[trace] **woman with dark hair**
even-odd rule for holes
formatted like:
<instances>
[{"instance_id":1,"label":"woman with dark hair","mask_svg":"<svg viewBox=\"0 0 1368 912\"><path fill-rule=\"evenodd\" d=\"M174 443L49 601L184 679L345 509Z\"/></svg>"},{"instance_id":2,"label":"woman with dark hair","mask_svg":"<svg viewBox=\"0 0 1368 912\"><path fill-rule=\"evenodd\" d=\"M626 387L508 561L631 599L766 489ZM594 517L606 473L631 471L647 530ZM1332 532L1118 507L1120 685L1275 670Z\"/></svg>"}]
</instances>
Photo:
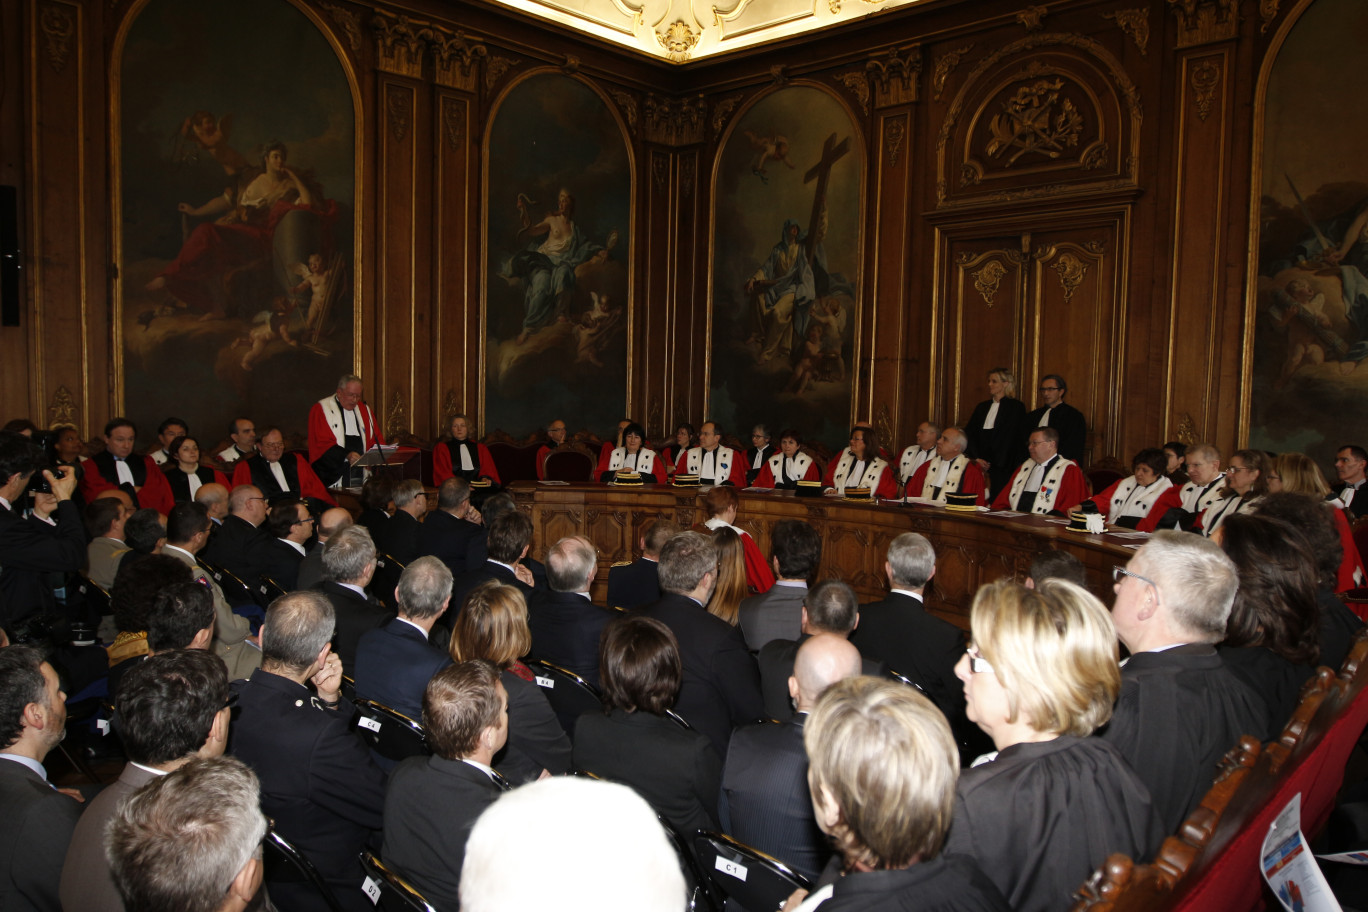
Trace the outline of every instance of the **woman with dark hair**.
<instances>
[{"instance_id":1,"label":"woman with dark hair","mask_svg":"<svg viewBox=\"0 0 1368 912\"><path fill-rule=\"evenodd\" d=\"M500 678L508 694L509 732L506 748L496 759L495 767L514 784L525 784L546 774L561 775L570 769L570 745L565 733L529 668L519 660L532 646L525 598L518 588L491 580L480 585L470 592L460 610L449 643L449 653L454 663L478 658L489 661L501 670Z\"/></svg>"},{"instance_id":2,"label":"woman with dark hair","mask_svg":"<svg viewBox=\"0 0 1368 912\"><path fill-rule=\"evenodd\" d=\"M483 444L469 438L470 424L467 415L458 413L451 418L448 438L433 448L433 470L434 486L440 486L448 478L459 475L469 481L485 479L496 485L501 484L498 472L488 448Z\"/></svg>"},{"instance_id":3,"label":"woman with dark hair","mask_svg":"<svg viewBox=\"0 0 1368 912\"><path fill-rule=\"evenodd\" d=\"M754 487L776 489L795 489L799 481L815 481L820 479L821 474L815 460L800 450L803 442L800 432L793 429L784 429L780 436L779 452L769 456L754 483Z\"/></svg>"},{"instance_id":4,"label":"woman with dark hair","mask_svg":"<svg viewBox=\"0 0 1368 912\"><path fill-rule=\"evenodd\" d=\"M854 488L869 488L872 497L882 499L894 499L897 495L897 484L896 473L881 456L878 438L873 428L865 425L856 425L851 429L848 446L829 464L824 481L824 488L841 493Z\"/></svg>"},{"instance_id":5,"label":"woman with dark hair","mask_svg":"<svg viewBox=\"0 0 1368 912\"><path fill-rule=\"evenodd\" d=\"M675 431L673 440L660 449L659 454L667 469L667 474L671 476L675 474L678 462L689 449L696 445L696 434L694 426L690 423L685 422L678 425Z\"/></svg>"},{"instance_id":6,"label":"woman with dark hair","mask_svg":"<svg viewBox=\"0 0 1368 912\"><path fill-rule=\"evenodd\" d=\"M1186 444L1179 441L1170 441L1163 444L1162 449L1165 455L1167 462L1165 474L1175 485L1180 487L1187 483L1189 479L1185 470L1184 459L1187 449Z\"/></svg>"},{"instance_id":7,"label":"woman with dark hair","mask_svg":"<svg viewBox=\"0 0 1368 912\"><path fill-rule=\"evenodd\" d=\"M666 465L659 455L645 446L645 431L639 423L631 422L624 428L621 436L622 444L603 453L596 471L600 481L607 483L613 481L619 471L638 473L644 483L666 483Z\"/></svg>"},{"instance_id":8,"label":"woman with dark hair","mask_svg":"<svg viewBox=\"0 0 1368 912\"><path fill-rule=\"evenodd\" d=\"M200 451L196 438L186 435L182 435L173 439L168 449L171 458L162 466L170 487L176 504L193 501L196 493L203 484L218 483L226 489L230 486L227 477L220 470L200 465Z\"/></svg>"},{"instance_id":9,"label":"woman with dark hair","mask_svg":"<svg viewBox=\"0 0 1368 912\"><path fill-rule=\"evenodd\" d=\"M374 541L380 541L393 509L393 490L394 484L390 479L377 475L372 475L363 484L360 495L361 511L356 522L369 531Z\"/></svg>"},{"instance_id":10,"label":"woman with dark hair","mask_svg":"<svg viewBox=\"0 0 1368 912\"><path fill-rule=\"evenodd\" d=\"M1013 472L1027 458L1025 426L1027 411L1023 403L1015 397L1016 380L1012 371L1003 366L989 370L987 382L990 398L978 403L964 429L968 442L967 454L990 480L992 497L1008 483Z\"/></svg>"},{"instance_id":11,"label":"woman with dark hair","mask_svg":"<svg viewBox=\"0 0 1368 912\"><path fill-rule=\"evenodd\" d=\"M1317 600L1317 563L1298 531L1285 522L1263 515L1235 514L1226 519L1214 537L1237 567L1240 583L1228 618L1226 637L1218 649L1225 664L1264 698L1269 711L1267 731L1259 734L1261 741L1276 738L1297 706L1302 684L1313 674L1320 657L1318 641L1320 611Z\"/></svg>"},{"instance_id":12,"label":"woman with dark hair","mask_svg":"<svg viewBox=\"0 0 1368 912\"><path fill-rule=\"evenodd\" d=\"M1194 530L1207 537L1211 537L1228 517L1250 510L1268 490L1266 475L1269 460L1261 450L1243 449L1234 453L1227 464L1226 483L1219 499L1203 511Z\"/></svg>"},{"instance_id":13,"label":"woman with dark hair","mask_svg":"<svg viewBox=\"0 0 1368 912\"><path fill-rule=\"evenodd\" d=\"M1167 461L1163 451L1157 448L1145 448L1137 453L1132 462L1133 474L1116 482L1091 499L1098 511L1107 515L1107 523L1133 529L1145 519L1161 495L1174 485L1165 474Z\"/></svg>"},{"instance_id":14,"label":"woman with dark hair","mask_svg":"<svg viewBox=\"0 0 1368 912\"><path fill-rule=\"evenodd\" d=\"M691 833L698 829L718 829L717 813L722 764L707 737L666 716L677 697L682 681L682 665L675 636L665 624L652 618L630 615L612 621L603 632L600 650L600 667L605 713L582 714L575 727L573 758L574 768L630 785L681 832Z\"/></svg>"}]
</instances>

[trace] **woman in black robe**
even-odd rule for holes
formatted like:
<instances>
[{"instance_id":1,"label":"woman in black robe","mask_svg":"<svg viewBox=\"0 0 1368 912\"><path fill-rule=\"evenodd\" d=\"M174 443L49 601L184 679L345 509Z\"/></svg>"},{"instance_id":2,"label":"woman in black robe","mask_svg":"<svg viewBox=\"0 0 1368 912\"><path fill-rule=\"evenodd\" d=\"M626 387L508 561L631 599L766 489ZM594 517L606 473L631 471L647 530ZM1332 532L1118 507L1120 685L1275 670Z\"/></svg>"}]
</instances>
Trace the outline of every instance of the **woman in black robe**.
<instances>
[{"instance_id":1,"label":"woman in black robe","mask_svg":"<svg viewBox=\"0 0 1368 912\"><path fill-rule=\"evenodd\" d=\"M1016 398L1015 377L1012 371L1004 367L997 367L988 372L988 386L990 398L978 403L964 429L968 442L967 454L987 476L994 496L1009 482L1013 473L1027 457L1026 447L1027 429L1025 425L1027 411L1024 404Z\"/></svg>"}]
</instances>

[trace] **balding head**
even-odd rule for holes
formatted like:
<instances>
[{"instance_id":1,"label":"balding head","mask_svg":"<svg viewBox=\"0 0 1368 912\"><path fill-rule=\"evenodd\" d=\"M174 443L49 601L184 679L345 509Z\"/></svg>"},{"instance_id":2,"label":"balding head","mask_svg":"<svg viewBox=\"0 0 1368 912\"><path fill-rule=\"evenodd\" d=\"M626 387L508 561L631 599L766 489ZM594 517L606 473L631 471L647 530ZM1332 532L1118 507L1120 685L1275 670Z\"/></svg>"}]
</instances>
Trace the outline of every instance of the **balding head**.
<instances>
[{"instance_id":1,"label":"balding head","mask_svg":"<svg viewBox=\"0 0 1368 912\"><path fill-rule=\"evenodd\" d=\"M937 453L944 460L952 459L963 453L967 446L967 438L962 429L955 427L946 427L937 440Z\"/></svg>"},{"instance_id":2,"label":"balding head","mask_svg":"<svg viewBox=\"0 0 1368 912\"><path fill-rule=\"evenodd\" d=\"M836 682L862 673L862 660L859 651L845 638L836 634L822 633L813 636L803 642L796 655L793 674L789 680L789 690L800 712L810 712L822 692Z\"/></svg>"},{"instance_id":3,"label":"balding head","mask_svg":"<svg viewBox=\"0 0 1368 912\"><path fill-rule=\"evenodd\" d=\"M126 491L119 488L110 488L101 492L96 496L96 500L107 498L117 500L122 503L125 509L130 515L135 509L131 498Z\"/></svg>"},{"instance_id":4,"label":"balding head","mask_svg":"<svg viewBox=\"0 0 1368 912\"><path fill-rule=\"evenodd\" d=\"M230 514L245 520L255 526L260 526L265 519L268 512L265 499L260 489L252 485L240 485L232 490L229 500L229 510Z\"/></svg>"},{"instance_id":5,"label":"balding head","mask_svg":"<svg viewBox=\"0 0 1368 912\"><path fill-rule=\"evenodd\" d=\"M348 510L340 507L335 507L327 510L320 516L317 529L317 535L320 542L325 542L333 535L354 523Z\"/></svg>"},{"instance_id":6,"label":"balding head","mask_svg":"<svg viewBox=\"0 0 1368 912\"><path fill-rule=\"evenodd\" d=\"M194 501L205 506L211 519L220 521L228 515L229 501L229 492L227 488L217 483L202 484L195 494Z\"/></svg>"}]
</instances>

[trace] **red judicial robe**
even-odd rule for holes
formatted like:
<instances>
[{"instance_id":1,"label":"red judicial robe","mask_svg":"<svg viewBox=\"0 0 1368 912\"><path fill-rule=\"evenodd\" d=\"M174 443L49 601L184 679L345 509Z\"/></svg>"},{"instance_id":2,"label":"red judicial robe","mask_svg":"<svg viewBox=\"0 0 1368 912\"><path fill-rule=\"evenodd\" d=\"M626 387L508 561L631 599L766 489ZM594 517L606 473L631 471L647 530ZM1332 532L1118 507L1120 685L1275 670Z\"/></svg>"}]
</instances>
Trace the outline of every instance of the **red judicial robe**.
<instances>
[{"instance_id":1,"label":"red judicial robe","mask_svg":"<svg viewBox=\"0 0 1368 912\"><path fill-rule=\"evenodd\" d=\"M1067 515L1070 510L1087 498L1086 480L1075 462L1065 469L1052 506L1048 512L1052 511ZM998 494L991 504L994 510L1011 510L1016 509L1011 502L1011 493L1016 484L1018 476L1024 471L1029 475L1036 465L1032 460L1018 467L1013 474L1008 483ZM1041 494L1037 494L1037 504L1041 499Z\"/></svg>"},{"instance_id":2,"label":"red judicial robe","mask_svg":"<svg viewBox=\"0 0 1368 912\"><path fill-rule=\"evenodd\" d=\"M302 455L285 453L281 458L281 465L287 480L290 480L289 462L294 462L297 483L294 490L300 497L317 499L336 506L335 501ZM232 488L245 484L254 485L262 489L269 499L278 484L264 457L256 457L236 460L232 481ZM267 478L258 477L260 473L265 473L273 484L263 485Z\"/></svg>"},{"instance_id":3,"label":"red judicial robe","mask_svg":"<svg viewBox=\"0 0 1368 912\"><path fill-rule=\"evenodd\" d=\"M968 461L963 470L957 490L949 493L977 494L976 506L987 506L985 479L981 471L973 461ZM909 481L905 489L905 497L930 497L929 492L924 494L930 466L937 460L934 458L918 468Z\"/></svg>"},{"instance_id":4,"label":"red judicial robe","mask_svg":"<svg viewBox=\"0 0 1368 912\"><path fill-rule=\"evenodd\" d=\"M460 459L452 453L454 441L438 442L433 451L433 461L434 485L439 486L447 479L453 477L456 473L453 466L458 464L455 460ZM475 467L479 477L487 477L496 485L500 485L501 481L491 455L487 447L477 442L467 440L475 445L477 457L472 463L478 463Z\"/></svg>"},{"instance_id":5,"label":"red judicial robe","mask_svg":"<svg viewBox=\"0 0 1368 912\"><path fill-rule=\"evenodd\" d=\"M126 460L133 474L136 491L137 508L153 508L163 515L168 514L175 504L174 496L164 471L148 456L132 454ZM84 471L79 484L80 493L86 503L90 503L103 491L120 487L116 470L114 466L115 458L107 451L97 455L83 463Z\"/></svg>"},{"instance_id":6,"label":"red judicial robe","mask_svg":"<svg viewBox=\"0 0 1368 912\"><path fill-rule=\"evenodd\" d=\"M735 526L732 526L715 517L704 522L704 526L711 531L726 525L737 533L743 543L743 558L745 566L748 587L756 594L767 592L773 586L775 581L771 567L764 559L749 533Z\"/></svg>"}]
</instances>

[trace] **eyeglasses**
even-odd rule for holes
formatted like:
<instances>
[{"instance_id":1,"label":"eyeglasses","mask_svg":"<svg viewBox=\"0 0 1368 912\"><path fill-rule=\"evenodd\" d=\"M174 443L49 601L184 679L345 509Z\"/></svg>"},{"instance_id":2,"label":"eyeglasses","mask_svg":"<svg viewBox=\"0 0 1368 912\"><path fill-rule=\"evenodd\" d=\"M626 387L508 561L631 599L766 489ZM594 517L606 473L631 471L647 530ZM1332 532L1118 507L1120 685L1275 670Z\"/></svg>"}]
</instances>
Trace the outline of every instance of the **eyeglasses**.
<instances>
[{"instance_id":1,"label":"eyeglasses","mask_svg":"<svg viewBox=\"0 0 1368 912\"><path fill-rule=\"evenodd\" d=\"M988 661L981 656L975 644L969 644L966 648L965 652L969 659L971 672L977 674L993 672L993 667Z\"/></svg>"},{"instance_id":2,"label":"eyeglasses","mask_svg":"<svg viewBox=\"0 0 1368 912\"><path fill-rule=\"evenodd\" d=\"M259 496L257 497L249 497L245 500L248 502L257 501L261 501L265 503L266 499L264 496Z\"/></svg>"},{"instance_id":3,"label":"eyeglasses","mask_svg":"<svg viewBox=\"0 0 1368 912\"><path fill-rule=\"evenodd\" d=\"M1232 466L1234 465L1228 467L1228 471L1232 473L1241 472L1256 472L1257 470L1251 467L1243 466Z\"/></svg>"},{"instance_id":4,"label":"eyeglasses","mask_svg":"<svg viewBox=\"0 0 1368 912\"><path fill-rule=\"evenodd\" d=\"M1124 567L1120 566L1113 567L1113 578L1118 585L1125 577L1131 577L1149 586L1154 589L1157 598L1159 591L1157 584L1146 577L1128 570Z\"/></svg>"},{"instance_id":5,"label":"eyeglasses","mask_svg":"<svg viewBox=\"0 0 1368 912\"><path fill-rule=\"evenodd\" d=\"M1061 387L1042 387L1044 386L1038 388L1038 391L1042 392L1049 391L1058 391Z\"/></svg>"},{"instance_id":6,"label":"eyeglasses","mask_svg":"<svg viewBox=\"0 0 1368 912\"><path fill-rule=\"evenodd\" d=\"M315 518L312 516L297 520L291 525L295 525L307 523L311 523L315 522Z\"/></svg>"}]
</instances>

